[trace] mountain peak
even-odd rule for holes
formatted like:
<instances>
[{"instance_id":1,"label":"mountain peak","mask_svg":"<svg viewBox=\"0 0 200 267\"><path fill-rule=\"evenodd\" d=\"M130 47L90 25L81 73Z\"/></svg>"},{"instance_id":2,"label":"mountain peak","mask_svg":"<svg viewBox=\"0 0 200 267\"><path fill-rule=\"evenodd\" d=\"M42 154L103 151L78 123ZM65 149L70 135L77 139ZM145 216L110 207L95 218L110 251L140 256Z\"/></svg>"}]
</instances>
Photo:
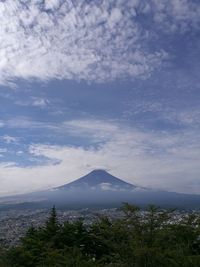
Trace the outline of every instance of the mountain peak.
<instances>
[{"instance_id":1,"label":"mountain peak","mask_svg":"<svg viewBox=\"0 0 200 267\"><path fill-rule=\"evenodd\" d=\"M111 175L106 171L108 170L102 169L95 169L93 170L89 173L86 175L106 175L104 174Z\"/></svg>"}]
</instances>

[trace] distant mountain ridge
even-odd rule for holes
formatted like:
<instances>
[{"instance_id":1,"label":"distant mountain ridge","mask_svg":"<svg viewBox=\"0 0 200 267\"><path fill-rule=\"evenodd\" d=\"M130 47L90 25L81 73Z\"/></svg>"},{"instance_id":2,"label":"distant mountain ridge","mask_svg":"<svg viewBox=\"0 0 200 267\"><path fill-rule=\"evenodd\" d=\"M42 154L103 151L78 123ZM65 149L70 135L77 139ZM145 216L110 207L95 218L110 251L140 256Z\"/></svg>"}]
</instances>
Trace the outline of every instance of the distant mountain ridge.
<instances>
[{"instance_id":1,"label":"distant mountain ridge","mask_svg":"<svg viewBox=\"0 0 200 267\"><path fill-rule=\"evenodd\" d=\"M150 204L165 207L187 209L200 209L200 195L192 195L173 192L161 191L140 187L124 181L110 174L104 170L97 169L74 181L52 189L18 196L13 196L5 198L0 198L0 208L26 208L24 207L33 208L51 207L55 205L58 207L72 209L72 208L115 207L121 206L122 202L128 202L136 205L143 206Z\"/></svg>"}]
</instances>

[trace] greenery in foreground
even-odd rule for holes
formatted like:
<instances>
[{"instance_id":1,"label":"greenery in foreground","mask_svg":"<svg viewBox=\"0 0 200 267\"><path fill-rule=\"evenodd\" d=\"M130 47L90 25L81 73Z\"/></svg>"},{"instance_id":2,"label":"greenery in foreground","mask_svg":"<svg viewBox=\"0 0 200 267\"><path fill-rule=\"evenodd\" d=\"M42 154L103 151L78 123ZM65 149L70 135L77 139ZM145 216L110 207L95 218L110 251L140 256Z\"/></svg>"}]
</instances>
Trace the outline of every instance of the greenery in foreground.
<instances>
[{"instance_id":1,"label":"greenery in foreground","mask_svg":"<svg viewBox=\"0 0 200 267\"><path fill-rule=\"evenodd\" d=\"M140 212L139 208L125 203L122 208L124 212L124 217L111 222L107 217L100 218L89 227L84 225L83 221L79 220L75 222L67 222L63 225L58 224L55 207L52 209L51 214L44 227L37 229L31 227L28 231L25 237L21 240L21 244L8 250L2 249L0 253L0 266L25 267L38 267L47 266L57 267L61 266L72 267L100 267L104 266L115 267L166 267L200 267L200 218L198 214L185 215L181 219L177 221L173 219L173 212L162 210L150 205L145 215Z\"/></svg>"}]
</instances>

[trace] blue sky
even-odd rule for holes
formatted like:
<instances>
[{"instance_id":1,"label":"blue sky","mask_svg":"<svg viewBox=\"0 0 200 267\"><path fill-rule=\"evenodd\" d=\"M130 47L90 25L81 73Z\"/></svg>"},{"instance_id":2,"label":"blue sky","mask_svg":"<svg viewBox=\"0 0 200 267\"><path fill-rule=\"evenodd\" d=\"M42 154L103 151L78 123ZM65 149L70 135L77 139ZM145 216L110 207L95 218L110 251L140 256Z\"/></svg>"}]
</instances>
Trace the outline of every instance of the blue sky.
<instances>
[{"instance_id":1,"label":"blue sky","mask_svg":"<svg viewBox=\"0 0 200 267\"><path fill-rule=\"evenodd\" d=\"M50 0L46 1L36 0L0 1L0 15L1 19L0 38L0 195L28 192L59 185L70 181L96 168L103 168L115 175L135 184L172 191L191 193L200 193L199 169L200 153L200 75L200 6L198 1L180 0L134 0L124 1L100 0L92 1Z\"/></svg>"}]
</instances>

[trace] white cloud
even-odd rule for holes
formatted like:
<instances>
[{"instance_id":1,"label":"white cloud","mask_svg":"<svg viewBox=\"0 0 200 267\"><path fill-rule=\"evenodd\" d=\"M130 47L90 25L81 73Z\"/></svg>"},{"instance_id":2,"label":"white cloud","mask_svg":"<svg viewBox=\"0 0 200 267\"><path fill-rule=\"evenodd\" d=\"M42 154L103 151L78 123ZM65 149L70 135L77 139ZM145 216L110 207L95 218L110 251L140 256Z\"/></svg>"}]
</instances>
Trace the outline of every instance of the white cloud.
<instances>
[{"instance_id":1,"label":"white cloud","mask_svg":"<svg viewBox=\"0 0 200 267\"><path fill-rule=\"evenodd\" d=\"M154 19L157 24L158 22L158 27L161 27L164 31L169 32L178 32L182 33L188 31L192 29L199 29L200 21L200 7L198 1L184 0L167 0L169 1L161 0L151 0L151 2L154 6Z\"/></svg>"},{"instance_id":2,"label":"white cloud","mask_svg":"<svg viewBox=\"0 0 200 267\"><path fill-rule=\"evenodd\" d=\"M15 104L21 106L31 106L41 108L41 109L49 107L51 103L49 99L48 98L40 97L29 97L31 98L22 99L18 100L20 99L15 100Z\"/></svg>"},{"instance_id":3,"label":"white cloud","mask_svg":"<svg viewBox=\"0 0 200 267\"><path fill-rule=\"evenodd\" d=\"M47 106L50 102L46 99L42 98L34 98L32 104L34 106L43 108Z\"/></svg>"},{"instance_id":4,"label":"white cloud","mask_svg":"<svg viewBox=\"0 0 200 267\"><path fill-rule=\"evenodd\" d=\"M132 77L143 77L150 74L155 68L159 67L162 60L166 57L166 53L162 49L157 51L151 52L145 50L141 43L147 42L147 36L145 32L134 18L136 16L135 9L140 2L134 0L132 4L123 2L119 0L114 2L105 0L100 3L90 2L80 2L52 0L46 1L20 1L8 0L0 2L0 15L1 19L0 38L0 83L7 83L11 82L16 78L26 79L31 78L46 80L55 78L60 79L76 79L97 80L101 81L111 79L122 78L127 76Z\"/></svg>"},{"instance_id":5,"label":"white cloud","mask_svg":"<svg viewBox=\"0 0 200 267\"><path fill-rule=\"evenodd\" d=\"M37 121L31 120L29 117L23 116L20 117L16 117L12 119L5 120L5 121L1 123L3 123L2 127L13 129L40 129L53 130L55 131L60 129L60 126L56 124L50 123L45 123L41 121Z\"/></svg>"},{"instance_id":6,"label":"white cloud","mask_svg":"<svg viewBox=\"0 0 200 267\"><path fill-rule=\"evenodd\" d=\"M19 192L25 192L60 185L71 181L79 177L96 168L102 168L107 169L113 174L135 184L147 187L159 188L182 192L193 193L200 193L198 188L195 186L199 179L199 171L200 149L200 138L198 134L192 130L182 131L172 133L162 132L147 132L108 121L83 120L69 122L66 131L82 136L84 132L93 140L101 141L98 146L91 145L86 148L82 147L34 144L29 147L29 152L32 157L46 157L50 159L48 165L20 167L13 164L4 166L0 166L0 194ZM59 164L53 164L56 160ZM63 123L60 128L63 129Z\"/></svg>"},{"instance_id":7,"label":"white cloud","mask_svg":"<svg viewBox=\"0 0 200 267\"><path fill-rule=\"evenodd\" d=\"M8 144L13 143L18 143L19 142L19 138L13 136L5 135L1 137L0 138L1 139L6 143Z\"/></svg>"},{"instance_id":8,"label":"white cloud","mask_svg":"<svg viewBox=\"0 0 200 267\"><path fill-rule=\"evenodd\" d=\"M59 7L60 5L60 0L45 0L45 8L48 9L55 9Z\"/></svg>"},{"instance_id":9,"label":"white cloud","mask_svg":"<svg viewBox=\"0 0 200 267\"><path fill-rule=\"evenodd\" d=\"M5 148L0 148L0 153L6 153L7 151L7 149Z\"/></svg>"},{"instance_id":10,"label":"white cloud","mask_svg":"<svg viewBox=\"0 0 200 267\"><path fill-rule=\"evenodd\" d=\"M5 126L4 122L0 121L0 128L3 128Z\"/></svg>"},{"instance_id":11,"label":"white cloud","mask_svg":"<svg viewBox=\"0 0 200 267\"><path fill-rule=\"evenodd\" d=\"M33 0L21 1L8 0L0 2L0 15L1 19L0 38L0 83L10 84L17 78L27 79L34 78L44 80L55 79L68 79L104 81L127 77L147 77L166 60L167 53L157 44L157 50L150 49L152 39L159 28L163 31L177 34L194 29L199 29L200 19L200 7L197 1L181 0L163 0L123 1L119 0L85 1L75 1L69 0L65 1L55 0L37 1ZM141 16L149 16L153 19L148 27L143 28L141 21Z\"/></svg>"},{"instance_id":12,"label":"white cloud","mask_svg":"<svg viewBox=\"0 0 200 267\"><path fill-rule=\"evenodd\" d=\"M123 17L122 13L121 13L120 9L116 8L115 8L113 9L112 10L108 21L108 25L112 28L113 27L120 22L120 21Z\"/></svg>"}]
</instances>

